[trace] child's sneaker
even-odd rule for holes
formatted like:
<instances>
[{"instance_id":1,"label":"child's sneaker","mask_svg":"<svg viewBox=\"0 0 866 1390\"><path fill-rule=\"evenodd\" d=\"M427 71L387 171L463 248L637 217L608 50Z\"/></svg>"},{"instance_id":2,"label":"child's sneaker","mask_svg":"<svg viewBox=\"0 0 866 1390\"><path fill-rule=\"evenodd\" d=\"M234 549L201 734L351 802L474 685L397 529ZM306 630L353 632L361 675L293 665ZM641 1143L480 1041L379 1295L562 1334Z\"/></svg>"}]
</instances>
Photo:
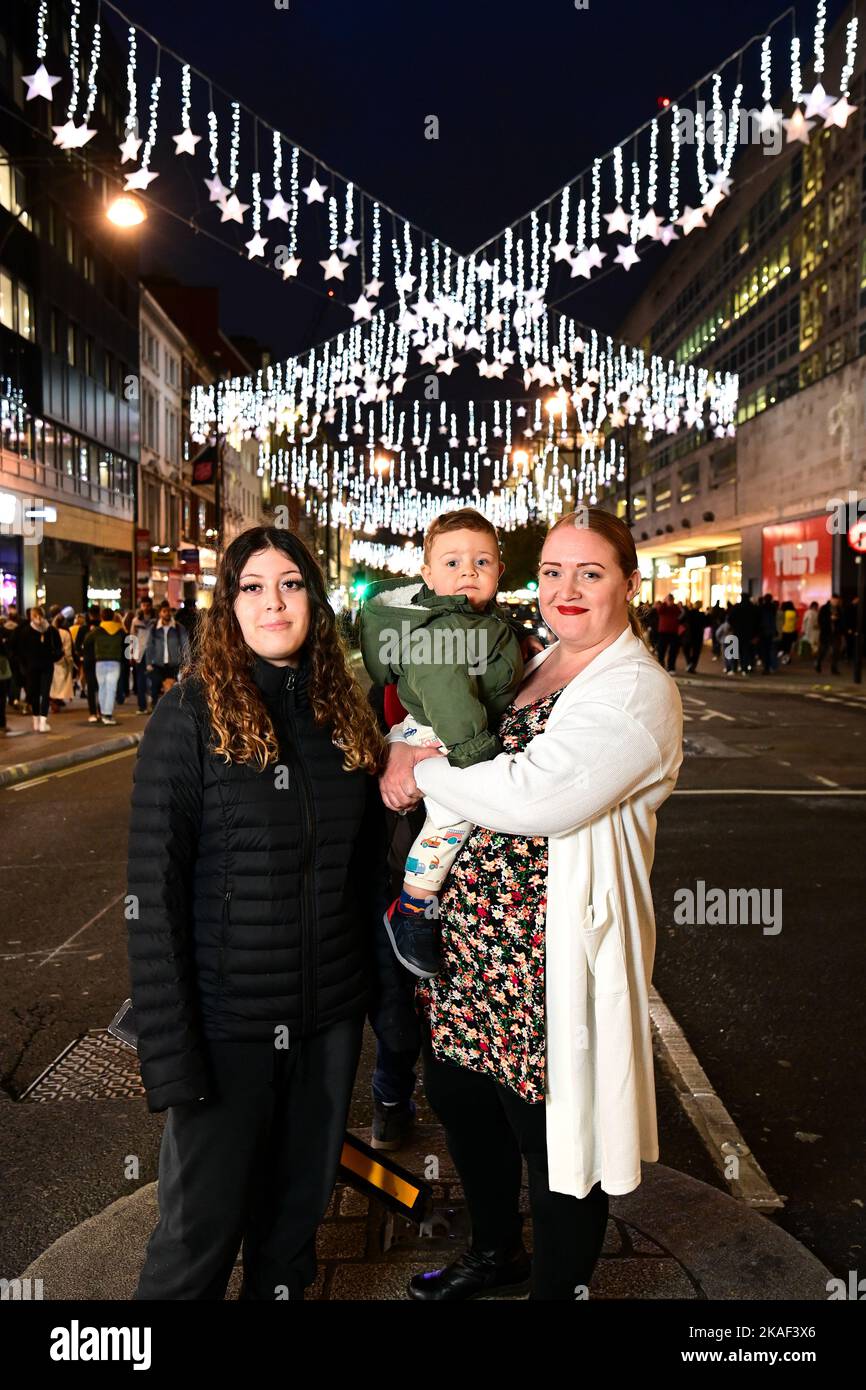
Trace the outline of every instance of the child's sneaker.
<instances>
[{"instance_id":1,"label":"child's sneaker","mask_svg":"<svg viewBox=\"0 0 866 1390\"><path fill-rule=\"evenodd\" d=\"M436 940L436 927L421 910L416 914L399 911L400 898L394 900L383 919L395 955L404 967L420 978L431 978L440 972L441 967Z\"/></svg>"}]
</instances>

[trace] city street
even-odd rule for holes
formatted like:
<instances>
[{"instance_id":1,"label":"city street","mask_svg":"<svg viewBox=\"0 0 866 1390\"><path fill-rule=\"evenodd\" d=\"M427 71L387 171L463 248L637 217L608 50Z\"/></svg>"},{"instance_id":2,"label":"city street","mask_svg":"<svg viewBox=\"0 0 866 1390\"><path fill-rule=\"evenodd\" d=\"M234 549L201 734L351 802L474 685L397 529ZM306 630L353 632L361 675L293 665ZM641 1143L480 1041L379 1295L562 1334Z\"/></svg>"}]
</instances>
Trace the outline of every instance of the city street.
<instances>
[{"instance_id":1,"label":"city street","mask_svg":"<svg viewBox=\"0 0 866 1390\"><path fill-rule=\"evenodd\" d=\"M779 694L756 679L729 683L679 677L686 716L687 754L677 790L662 811L654 878L658 941L654 983L784 1206L772 1219L795 1236L836 1274L858 1266L864 1235L863 1114L858 1099L864 1023L854 968L862 915L851 908L862 888L862 843L866 810L866 703L818 694ZM18 1100L71 1042L105 1026L127 992L123 909L127 808L135 749L63 773L1 790L4 828L0 893L3 965L0 1004L3 1133L1 1159L8 1199L0 1267L20 1270L53 1240L135 1187L153 1181L162 1117L148 1115L142 1098ZM780 912L768 932L761 924L677 924L675 893L700 881L709 889L783 889ZM661 1068L658 1075L662 1162L725 1190L724 1184ZM353 1124L369 1125L369 1038L352 1113ZM118 736L142 725L122 710ZM141 1161L137 1181L124 1174L129 1154Z\"/></svg>"}]
</instances>

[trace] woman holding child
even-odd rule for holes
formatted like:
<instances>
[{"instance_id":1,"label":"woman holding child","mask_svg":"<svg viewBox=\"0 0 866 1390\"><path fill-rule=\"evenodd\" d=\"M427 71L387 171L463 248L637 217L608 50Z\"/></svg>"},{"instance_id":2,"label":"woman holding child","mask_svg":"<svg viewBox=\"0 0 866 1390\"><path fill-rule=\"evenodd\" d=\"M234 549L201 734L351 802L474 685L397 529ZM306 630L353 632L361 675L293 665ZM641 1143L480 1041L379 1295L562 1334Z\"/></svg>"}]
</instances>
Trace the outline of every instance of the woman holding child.
<instances>
[{"instance_id":1,"label":"woman holding child","mask_svg":"<svg viewBox=\"0 0 866 1390\"><path fill-rule=\"evenodd\" d=\"M648 1001L656 937L650 886L657 810L673 789L682 757L682 713L677 687L644 645L631 604L641 581L629 528L609 513L593 508L563 517L548 533L540 559L538 596L542 619L559 640L528 663L522 684L494 730L503 751L484 760L456 766L436 749L393 740L380 784L385 805L403 813L424 795L453 820L470 826L439 899L442 971L419 984L427 1099L442 1120L473 1220L471 1246L455 1263L412 1280L408 1291L415 1299L456 1301L528 1286L531 1264L522 1243L519 1207L522 1156L527 1160L534 1242L530 1297L565 1301L584 1296L601 1249L608 1215L608 1196L632 1191L641 1181L640 1163L659 1159ZM471 544L460 557L459 585L468 593L481 580ZM497 542L491 524L466 513L465 529L451 535L456 546L475 527Z\"/></svg>"}]
</instances>

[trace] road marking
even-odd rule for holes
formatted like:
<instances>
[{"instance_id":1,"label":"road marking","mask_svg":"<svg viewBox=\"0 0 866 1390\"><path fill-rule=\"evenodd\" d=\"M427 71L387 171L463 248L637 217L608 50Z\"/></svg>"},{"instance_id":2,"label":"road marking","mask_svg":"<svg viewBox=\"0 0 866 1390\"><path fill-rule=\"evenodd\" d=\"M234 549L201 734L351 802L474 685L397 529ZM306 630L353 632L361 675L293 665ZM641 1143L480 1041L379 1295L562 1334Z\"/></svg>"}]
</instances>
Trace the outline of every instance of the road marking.
<instances>
[{"instance_id":1,"label":"road marking","mask_svg":"<svg viewBox=\"0 0 866 1390\"><path fill-rule=\"evenodd\" d=\"M112 754L108 754L102 757L83 762L72 767L51 772L38 777L15 783L5 789L9 791L19 792L48 781L54 778L64 777L101 766L108 762L134 754L138 751L137 746Z\"/></svg>"},{"instance_id":2,"label":"road marking","mask_svg":"<svg viewBox=\"0 0 866 1390\"><path fill-rule=\"evenodd\" d=\"M828 787L834 788L838 788L839 784L818 774L810 774L813 778L815 780L823 784Z\"/></svg>"},{"instance_id":3,"label":"road marking","mask_svg":"<svg viewBox=\"0 0 866 1390\"><path fill-rule=\"evenodd\" d=\"M733 1197L750 1207L762 1210L775 1210L784 1207L784 1199L777 1194L723 1103L715 1091L679 1025L655 988L651 987L649 993L649 1011L662 1065L673 1083L682 1106ZM737 1161L738 1176L732 1179L724 1170L734 1157Z\"/></svg>"},{"instance_id":4,"label":"road marking","mask_svg":"<svg viewBox=\"0 0 866 1390\"><path fill-rule=\"evenodd\" d=\"M763 789L755 788L675 788L671 795L715 796L720 795L743 796L753 795L770 796L790 796L801 797L818 796L822 797L837 796L851 796L855 797L866 796L866 788L860 789L839 788L830 783L831 788L825 791L812 788Z\"/></svg>"},{"instance_id":5,"label":"road marking","mask_svg":"<svg viewBox=\"0 0 866 1390\"><path fill-rule=\"evenodd\" d=\"M53 956L58 954L73 941L103 916L107 912L125 897L125 893L121 891L94 916L53 951L48 954L44 960L40 962L37 968L41 968L51 960Z\"/></svg>"}]
</instances>

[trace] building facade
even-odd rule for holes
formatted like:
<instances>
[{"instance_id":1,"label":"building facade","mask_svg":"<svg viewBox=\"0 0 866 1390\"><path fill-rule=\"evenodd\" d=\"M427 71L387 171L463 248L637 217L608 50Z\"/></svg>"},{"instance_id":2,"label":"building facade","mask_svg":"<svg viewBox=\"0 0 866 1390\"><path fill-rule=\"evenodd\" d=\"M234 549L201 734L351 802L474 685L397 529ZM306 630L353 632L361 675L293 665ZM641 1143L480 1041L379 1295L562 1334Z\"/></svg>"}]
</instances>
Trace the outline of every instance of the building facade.
<instances>
[{"instance_id":1,"label":"building facade","mask_svg":"<svg viewBox=\"0 0 866 1390\"><path fill-rule=\"evenodd\" d=\"M760 145L745 147L733 167L734 186L706 226L668 249L664 268L633 307L618 335L672 361L738 373L740 388L736 438L684 434L634 446L631 459L633 528L644 578L643 598L661 598L667 593L707 605L765 592L803 604L826 600L832 589L850 594L855 586L854 560L840 521L840 504L866 510L866 77L860 56L848 99L858 108L844 129L826 128L817 120L807 145L791 144L770 158ZM827 43L827 73L840 71L847 14ZM859 0L860 28L866 27L866 4Z\"/></svg>"},{"instance_id":2,"label":"building facade","mask_svg":"<svg viewBox=\"0 0 866 1390\"><path fill-rule=\"evenodd\" d=\"M116 184L104 173L122 126L123 73L110 41L104 46L98 135L84 150L65 155L51 145L51 108L45 100L26 101L22 73L31 71L32 17L27 7L5 6L0 21L0 422L0 601L27 607L37 602L81 609L87 601L129 606L134 592L132 547L139 423L137 392L138 358L137 248L134 234L113 227L104 214Z\"/></svg>"}]
</instances>

